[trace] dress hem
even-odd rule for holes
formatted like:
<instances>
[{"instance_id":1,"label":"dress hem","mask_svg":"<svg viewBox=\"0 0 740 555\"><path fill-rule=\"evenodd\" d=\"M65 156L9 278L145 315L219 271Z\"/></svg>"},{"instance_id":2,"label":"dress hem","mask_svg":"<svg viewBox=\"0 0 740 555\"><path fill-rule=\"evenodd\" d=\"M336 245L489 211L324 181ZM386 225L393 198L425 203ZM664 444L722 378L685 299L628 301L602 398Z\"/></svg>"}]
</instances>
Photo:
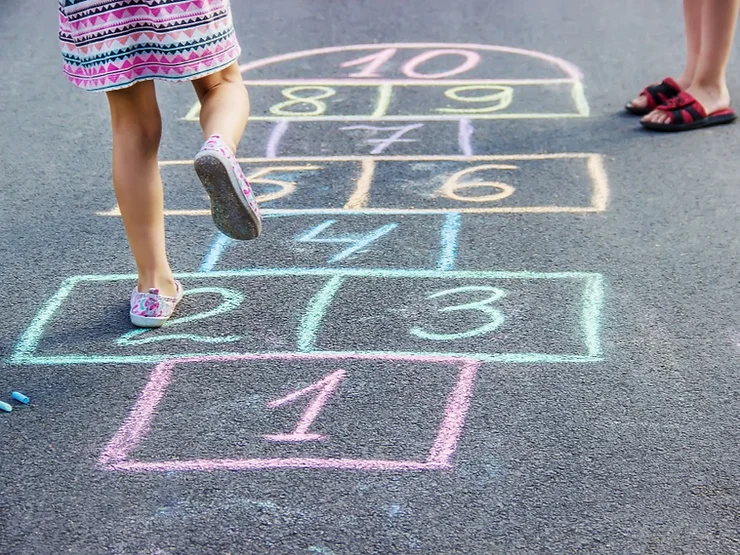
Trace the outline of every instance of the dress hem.
<instances>
[{"instance_id":1,"label":"dress hem","mask_svg":"<svg viewBox=\"0 0 740 555\"><path fill-rule=\"evenodd\" d=\"M200 73L186 76L169 77L162 75L152 75L137 77L123 84L96 88L88 88L83 85L75 83L72 76L65 71L65 75L68 81L76 87L89 92L109 92L126 89L138 83L146 81L156 81L158 80L172 82L182 82L193 81L216 73L224 69L238 60L241 52L237 51L236 55L231 59L225 63ZM76 80L80 77L74 77Z\"/></svg>"}]
</instances>

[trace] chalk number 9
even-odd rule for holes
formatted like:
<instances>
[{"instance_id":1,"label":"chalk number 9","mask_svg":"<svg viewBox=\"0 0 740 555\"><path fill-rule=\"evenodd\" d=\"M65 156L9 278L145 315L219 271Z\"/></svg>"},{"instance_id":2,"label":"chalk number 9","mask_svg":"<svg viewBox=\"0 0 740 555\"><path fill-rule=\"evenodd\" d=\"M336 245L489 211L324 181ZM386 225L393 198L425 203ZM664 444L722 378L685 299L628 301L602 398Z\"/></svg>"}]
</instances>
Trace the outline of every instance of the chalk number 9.
<instances>
[{"instance_id":1,"label":"chalk number 9","mask_svg":"<svg viewBox=\"0 0 740 555\"><path fill-rule=\"evenodd\" d=\"M411 334L422 339L438 341L449 341L474 337L495 331L504 323L505 319L503 312L499 309L492 307L491 304L501 300L507 293L502 289L489 286L467 286L435 292L426 299L435 299L455 294L470 293L490 293L488 297L468 303L446 306L437 310L441 313L470 310L482 313L487 318L488 322L478 327L460 332L443 334L431 332L419 327L415 327L410 330Z\"/></svg>"}]
</instances>

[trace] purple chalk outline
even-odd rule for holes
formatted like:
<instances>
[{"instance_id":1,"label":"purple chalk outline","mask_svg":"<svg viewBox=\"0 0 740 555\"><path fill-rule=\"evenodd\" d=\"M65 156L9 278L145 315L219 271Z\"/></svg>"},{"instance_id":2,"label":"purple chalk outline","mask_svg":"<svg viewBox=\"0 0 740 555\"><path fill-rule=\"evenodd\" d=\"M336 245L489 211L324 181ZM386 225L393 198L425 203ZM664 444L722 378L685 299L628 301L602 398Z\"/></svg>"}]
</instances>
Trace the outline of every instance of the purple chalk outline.
<instances>
[{"instance_id":1,"label":"purple chalk outline","mask_svg":"<svg viewBox=\"0 0 740 555\"><path fill-rule=\"evenodd\" d=\"M123 424L102 452L98 462L104 470L139 472L166 471L262 470L269 469L325 469L407 471L414 470L443 470L452 468L451 460L456 450L458 440L462 432L478 370L481 365L480 361L459 357L444 357L417 355L402 355L260 354L245 354L229 356L207 356L168 360L156 366L150 376L149 380ZM241 360L248 361L281 360L291 361L332 360L361 360L448 364L459 367L460 372L456 384L448 397L443 420L437 432L436 438L425 461L394 460L297 458L247 459L203 459L176 461L142 462L128 459L128 455L148 434L155 411L172 379L174 366L191 363L229 362Z\"/></svg>"},{"instance_id":2,"label":"purple chalk outline","mask_svg":"<svg viewBox=\"0 0 740 555\"><path fill-rule=\"evenodd\" d=\"M252 70L279 63L307 57L342 52L347 52L359 50L381 50L391 48L425 49L436 48L448 48L452 47L499 52L525 56L542 60L556 66L566 74L568 78L574 82L580 82L584 75L577 66L561 58L537 51L512 47L484 44L462 43L383 43L381 44L363 44L326 47L289 53L261 59L240 65L240 70L242 74L246 73ZM346 78L347 81L361 82L367 80L362 78ZM511 83L530 81L526 79L506 79ZM301 80L295 80L296 84ZM381 82L375 79L376 83ZM393 80L383 80L389 82Z\"/></svg>"}]
</instances>

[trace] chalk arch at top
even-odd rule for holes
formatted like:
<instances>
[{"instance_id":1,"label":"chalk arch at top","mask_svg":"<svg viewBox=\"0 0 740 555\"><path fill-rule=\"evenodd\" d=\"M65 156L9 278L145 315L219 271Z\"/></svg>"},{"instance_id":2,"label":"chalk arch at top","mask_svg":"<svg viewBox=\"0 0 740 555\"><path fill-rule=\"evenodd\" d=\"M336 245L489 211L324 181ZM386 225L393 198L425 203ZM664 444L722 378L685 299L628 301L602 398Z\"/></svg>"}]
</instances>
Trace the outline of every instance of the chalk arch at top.
<instances>
[{"instance_id":1,"label":"chalk arch at top","mask_svg":"<svg viewBox=\"0 0 740 555\"><path fill-rule=\"evenodd\" d=\"M518 84L545 84L566 83L581 84L583 75L579 68L567 60L542 52L507 46L463 43L378 43L326 47L283 54L244 63L239 67L247 83L251 81L289 81L299 83L303 81L313 83L343 81L359 82L364 81L399 83L441 81L473 82L478 83L492 82Z\"/></svg>"}]
</instances>

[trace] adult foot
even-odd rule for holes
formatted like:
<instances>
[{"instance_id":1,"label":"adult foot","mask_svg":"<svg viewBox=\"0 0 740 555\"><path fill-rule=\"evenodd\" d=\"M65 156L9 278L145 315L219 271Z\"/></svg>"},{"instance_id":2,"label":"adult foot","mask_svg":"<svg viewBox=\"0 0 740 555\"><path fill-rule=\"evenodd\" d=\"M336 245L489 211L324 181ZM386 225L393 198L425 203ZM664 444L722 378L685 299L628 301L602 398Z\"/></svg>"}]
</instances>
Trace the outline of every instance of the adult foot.
<instances>
[{"instance_id":1,"label":"adult foot","mask_svg":"<svg viewBox=\"0 0 740 555\"><path fill-rule=\"evenodd\" d=\"M707 115L729 108L730 104L730 95L726 85L718 86L701 86L693 84L687 88L685 92L694 97L704 109ZM660 124L670 123L671 118L667 111L655 109L643 117L641 121Z\"/></svg>"},{"instance_id":2,"label":"adult foot","mask_svg":"<svg viewBox=\"0 0 740 555\"><path fill-rule=\"evenodd\" d=\"M691 81L682 74L679 78L675 79L667 78L660 83L653 83L647 87L634 99L627 105L627 109L635 114L647 113L657 105L674 96L691 85ZM653 94L650 93L652 89Z\"/></svg>"}]
</instances>

